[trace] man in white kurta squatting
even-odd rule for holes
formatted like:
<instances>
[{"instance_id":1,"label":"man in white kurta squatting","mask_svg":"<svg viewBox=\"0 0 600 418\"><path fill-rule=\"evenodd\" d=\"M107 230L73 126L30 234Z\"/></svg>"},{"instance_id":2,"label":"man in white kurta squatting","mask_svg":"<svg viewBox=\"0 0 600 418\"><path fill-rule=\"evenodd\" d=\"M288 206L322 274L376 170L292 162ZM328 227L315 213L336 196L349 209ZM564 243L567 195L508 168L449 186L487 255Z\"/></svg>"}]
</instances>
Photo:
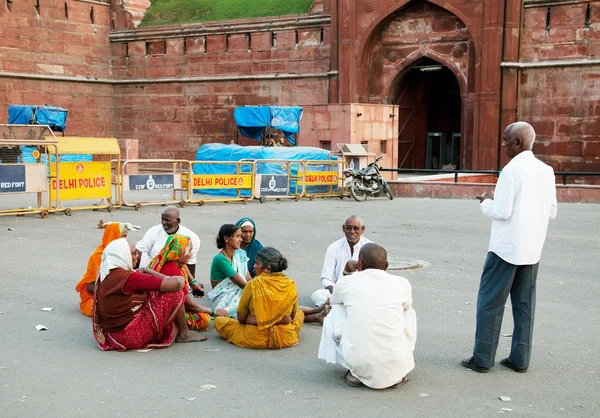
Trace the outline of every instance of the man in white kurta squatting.
<instances>
[{"instance_id":1,"label":"man in white kurta squatting","mask_svg":"<svg viewBox=\"0 0 600 418\"><path fill-rule=\"evenodd\" d=\"M342 227L345 237L336 241L329 246L326 253L321 275L322 288L314 292L311 298L316 306L322 306L330 297L333 292L335 284L342 275L349 274L355 270L359 252L363 245L372 242L362 236L365 230L365 227L360 217L351 214L345 221ZM354 263L347 263L354 260Z\"/></svg>"},{"instance_id":2,"label":"man in white kurta squatting","mask_svg":"<svg viewBox=\"0 0 600 418\"><path fill-rule=\"evenodd\" d=\"M141 240L136 243L136 250L141 254L140 266L146 267L153 257L155 257L163 248L168 237L175 234L183 235L189 237L192 243L192 254L187 266L193 277L195 273L196 258L201 244L199 236L181 224L179 209L173 206L167 206L163 211L161 217L161 224L153 226L149 229Z\"/></svg>"},{"instance_id":3,"label":"man in white kurta squatting","mask_svg":"<svg viewBox=\"0 0 600 418\"><path fill-rule=\"evenodd\" d=\"M416 313L412 307L412 288L407 279L387 273L388 262L385 248L370 242L361 248L357 265L357 272L342 277L335 286L332 297L332 309L324 321L318 357L330 363L338 363L349 370L343 377L347 384L354 387L365 385L375 389L382 389L402 384L408 380L407 375L415 367L413 354L417 334Z\"/></svg>"}]
</instances>

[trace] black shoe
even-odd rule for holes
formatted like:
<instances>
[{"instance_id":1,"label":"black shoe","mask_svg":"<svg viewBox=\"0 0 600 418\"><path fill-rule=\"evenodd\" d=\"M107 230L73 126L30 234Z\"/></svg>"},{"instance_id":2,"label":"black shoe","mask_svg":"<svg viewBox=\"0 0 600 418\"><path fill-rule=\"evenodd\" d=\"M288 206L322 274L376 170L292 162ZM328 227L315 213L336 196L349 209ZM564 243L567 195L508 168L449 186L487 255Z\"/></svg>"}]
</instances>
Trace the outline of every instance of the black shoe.
<instances>
[{"instance_id":1,"label":"black shoe","mask_svg":"<svg viewBox=\"0 0 600 418\"><path fill-rule=\"evenodd\" d=\"M510 362L508 358L504 358L506 359L501 360L500 364L513 370L516 372L521 373L526 373L528 369L528 367L519 367L514 364Z\"/></svg>"},{"instance_id":2,"label":"black shoe","mask_svg":"<svg viewBox=\"0 0 600 418\"><path fill-rule=\"evenodd\" d=\"M485 373L489 372L489 368L478 366L474 361L473 357L461 361L461 365L466 368L474 371L480 373Z\"/></svg>"}]
</instances>

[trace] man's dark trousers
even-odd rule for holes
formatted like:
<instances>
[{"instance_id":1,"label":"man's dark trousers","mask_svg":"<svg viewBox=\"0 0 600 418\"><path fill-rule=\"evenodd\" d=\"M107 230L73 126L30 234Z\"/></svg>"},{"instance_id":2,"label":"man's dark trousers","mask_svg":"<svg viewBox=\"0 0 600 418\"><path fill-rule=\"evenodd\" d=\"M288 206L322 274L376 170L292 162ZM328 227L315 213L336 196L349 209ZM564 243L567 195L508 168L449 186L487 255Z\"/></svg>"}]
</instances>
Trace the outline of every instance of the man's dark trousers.
<instances>
[{"instance_id":1,"label":"man's dark trousers","mask_svg":"<svg viewBox=\"0 0 600 418\"><path fill-rule=\"evenodd\" d=\"M513 313L514 327L509 361L519 368L527 368L530 360L534 318L536 282L539 264L518 266L508 263L492 252L488 252L481 279L477 303L476 332L473 356L475 364L479 366L489 368L493 367L500 334L505 305L507 299L510 292Z\"/></svg>"}]
</instances>

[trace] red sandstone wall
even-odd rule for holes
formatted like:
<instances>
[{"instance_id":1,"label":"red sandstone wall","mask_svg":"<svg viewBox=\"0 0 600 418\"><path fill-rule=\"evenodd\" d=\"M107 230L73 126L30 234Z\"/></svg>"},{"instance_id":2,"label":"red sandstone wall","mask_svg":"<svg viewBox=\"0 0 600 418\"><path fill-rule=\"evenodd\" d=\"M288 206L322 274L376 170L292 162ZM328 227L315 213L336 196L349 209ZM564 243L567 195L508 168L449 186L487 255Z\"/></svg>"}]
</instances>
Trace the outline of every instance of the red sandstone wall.
<instances>
[{"instance_id":1,"label":"red sandstone wall","mask_svg":"<svg viewBox=\"0 0 600 418\"><path fill-rule=\"evenodd\" d=\"M115 86L116 133L120 137L140 139L140 157L193 158L200 145L212 142L226 142L235 138L234 107L244 105L306 105L327 103L329 96L329 79L326 75L329 69L329 26L314 28L300 28L296 30L268 30L268 21L262 21L264 31L235 32L194 36L113 42L114 72L116 79L143 79L138 83ZM157 79L172 78L182 80L159 83L151 82ZM321 74L317 77L304 77L300 74ZM228 26L250 22L229 22ZM138 32L138 39L144 37L144 30ZM271 33L277 35L274 44Z\"/></svg>"},{"instance_id":2,"label":"red sandstone wall","mask_svg":"<svg viewBox=\"0 0 600 418\"><path fill-rule=\"evenodd\" d=\"M72 81L74 77L111 78L111 50L108 37L110 30L110 6L67 0L68 20L65 13L65 1L51 0L40 2L40 9L35 8L35 0L13 1L10 12L4 1L0 8L0 122L7 123L7 108L9 104L49 104L63 107L69 110L67 129L68 135L113 136L113 102L111 85ZM46 76L64 78L65 81L49 80ZM27 79L22 76L33 75L41 79ZM94 23L92 25L90 13L93 6Z\"/></svg>"},{"instance_id":3,"label":"red sandstone wall","mask_svg":"<svg viewBox=\"0 0 600 418\"><path fill-rule=\"evenodd\" d=\"M521 70L518 99L519 107L519 118L531 122L538 134L534 152L558 171L600 171L600 65L591 66L582 66L563 68L537 68ZM590 3L591 16L589 28L585 28L585 14L588 3L554 6L550 8L550 31L546 30L547 7L524 8L523 27L521 38L521 60L528 62L566 60L600 60L600 1Z\"/></svg>"}]
</instances>

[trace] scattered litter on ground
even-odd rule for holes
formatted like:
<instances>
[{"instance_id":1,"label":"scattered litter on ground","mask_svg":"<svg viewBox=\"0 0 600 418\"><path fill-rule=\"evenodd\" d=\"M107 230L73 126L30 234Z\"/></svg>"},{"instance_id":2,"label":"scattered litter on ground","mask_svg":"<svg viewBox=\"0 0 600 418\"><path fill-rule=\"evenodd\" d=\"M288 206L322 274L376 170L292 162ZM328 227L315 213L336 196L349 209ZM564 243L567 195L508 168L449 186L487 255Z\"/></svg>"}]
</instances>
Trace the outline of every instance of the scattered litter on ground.
<instances>
[{"instance_id":1,"label":"scattered litter on ground","mask_svg":"<svg viewBox=\"0 0 600 418\"><path fill-rule=\"evenodd\" d=\"M429 397L429 394L425 393L420 393L419 396L422 397Z\"/></svg>"},{"instance_id":2,"label":"scattered litter on ground","mask_svg":"<svg viewBox=\"0 0 600 418\"><path fill-rule=\"evenodd\" d=\"M307 400L316 399L320 399L317 397L306 397L303 399Z\"/></svg>"},{"instance_id":3,"label":"scattered litter on ground","mask_svg":"<svg viewBox=\"0 0 600 418\"><path fill-rule=\"evenodd\" d=\"M208 350L204 350L204 352L220 352L220 349L206 349Z\"/></svg>"},{"instance_id":4,"label":"scattered litter on ground","mask_svg":"<svg viewBox=\"0 0 600 418\"><path fill-rule=\"evenodd\" d=\"M39 324L35 326L36 330L40 331L44 330L48 330L48 328L46 326Z\"/></svg>"},{"instance_id":5,"label":"scattered litter on ground","mask_svg":"<svg viewBox=\"0 0 600 418\"><path fill-rule=\"evenodd\" d=\"M182 397L182 399L189 401L193 401L197 399L193 397Z\"/></svg>"},{"instance_id":6,"label":"scattered litter on ground","mask_svg":"<svg viewBox=\"0 0 600 418\"><path fill-rule=\"evenodd\" d=\"M285 392L286 395L291 394L294 392L291 390Z\"/></svg>"},{"instance_id":7,"label":"scattered litter on ground","mask_svg":"<svg viewBox=\"0 0 600 418\"><path fill-rule=\"evenodd\" d=\"M138 351L136 352L144 353L152 351L152 349L140 349L135 351Z\"/></svg>"},{"instance_id":8,"label":"scattered litter on ground","mask_svg":"<svg viewBox=\"0 0 600 418\"><path fill-rule=\"evenodd\" d=\"M470 305L470 302L464 302L465 305Z\"/></svg>"},{"instance_id":9,"label":"scattered litter on ground","mask_svg":"<svg viewBox=\"0 0 600 418\"><path fill-rule=\"evenodd\" d=\"M15 231L15 229L10 227L9 226L8 231Z\"/></svg>"},{"instance_id":10,"label":"scattered litter on ground","mask_svg":"<svg viewBox=\"0 0 600 418\"><path fill-rule=\"evenodd\" d=\"M209 391L217 388L217 386L210 384L203 384L205 385L201 385L200 388L201 391Z\"/></svg>"},{"instance_id":11,"label":"scattered litter on ground","mask_svg":"<svg viewBox=\"0 0 600 418\"><path fill-rule=\"evenodd\" d=\"M41 311L45 311L49 312L53 310L53 308L49 307L45 307L41 309Z\"/></svg>"},{"instance_id":12,"label":"scattered litter on ground","mask_svg":"<svg viewBox=\"0 0 600 418\"><path fill-rule=\"evenodd\" d=\"M508 333L504 333L506 334L501 334L502 337L512 337L512 334Z\"/></svg>"},{"instance_id":13,"label":"scattered litter on ground","mask_svg":"<svg viewBox=\"0 0 600 418\"><path fill-rule=\"evenodd\" d=\"M502 408L500 412L504 413L505 412L511 412L514 410L510 408Z\"/></svg>"},{"instance_id":14,"label":"scattered litter on ground","mask_svg":"<svg viewBox=\"0 0 600 418\"><path fill-rule=\"evenodd\" d=\"M292 241L292 244L296 244L298 242Z\"/></svg>"},{"instance_id":15,"label":"scattered litter on ground","mask_svg":"<svg viewBox=\"0 0 600 418\"><path fill-rule=\"evenodd\" d=\"M504 402L510 402L511 400L511 398L507 396L499 396L499 399Z\"/></svg>"}]
</instances>

